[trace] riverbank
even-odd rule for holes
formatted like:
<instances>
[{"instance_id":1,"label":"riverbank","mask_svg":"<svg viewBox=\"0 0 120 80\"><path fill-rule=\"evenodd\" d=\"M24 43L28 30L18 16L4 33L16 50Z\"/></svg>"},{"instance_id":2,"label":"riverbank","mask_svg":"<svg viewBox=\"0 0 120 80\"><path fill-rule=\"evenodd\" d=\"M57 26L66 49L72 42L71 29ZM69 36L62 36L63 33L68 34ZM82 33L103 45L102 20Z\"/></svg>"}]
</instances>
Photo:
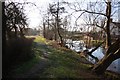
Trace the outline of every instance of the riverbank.
<instances>
[{"instance_id":1,"label":"riverbank","mask_svg":"<svg viewBox=\"0 0 120 80\"><path fill-rule=\"evenodd\" d=\"M106 75L100 76L96 76L98 75L92 74L90 68L92 65L84 58L75 52L69 49L63 48L65 47L60 47L56 42L47 40L44 38L37 36L35 40L34 39L33 49L35 56L32 61L26 62L22 65L20 65L11 73L13 73L12 77L15 78L92 78L99 79L104 80L102 79L106 79L111 75L104 76ZM119 78L115 76L114 76L111 78ZM28 68L25 68L26 67Z\"/></svg>"}]
</instances>

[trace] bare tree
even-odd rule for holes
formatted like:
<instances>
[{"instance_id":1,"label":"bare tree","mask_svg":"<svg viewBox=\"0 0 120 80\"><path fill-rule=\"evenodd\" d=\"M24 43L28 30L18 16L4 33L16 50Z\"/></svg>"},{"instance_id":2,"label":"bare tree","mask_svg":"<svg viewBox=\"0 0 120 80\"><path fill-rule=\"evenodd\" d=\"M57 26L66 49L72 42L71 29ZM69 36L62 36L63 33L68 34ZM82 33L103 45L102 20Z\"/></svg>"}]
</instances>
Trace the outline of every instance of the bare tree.
<instances>
[{"instance_id":1,"label":"bare tree","mask_svg":"<svg viewBox=\"0 0 120 80\"><path fill-rule=\"evenodd\" d=\"M57 4L53 4L49 6L50 9L50 13L55 17L55 21L56 25L55 24L55 29L57 32L57 33L55 32L55 37L56 35L58 33L60 40L62 47L64 43L63 38L60 32L61 27L60 22L61 22L60 15L62 13L64 13L65 9L64 7L60 7L60 2L58 0Z\"/></svg>"},{"instance_id":2,"label":"bare tree","mask_svg":"<svg viewBox=\"0 0 120 80\"><path fill-rule=\"evenodd\" d=\"M45 20L43 18L43 37L46 38L46 29Z\"/></svg>"},{"instance_id":3,"label":"bare tree","mask_svg":"<svg viewBox=\"0 0 120 80\"><path fill-rule=\"evenodd\" d=\"M93 70L92 68L93 72L94 72L98 74L103 74L109 65L115 60L119 58L120 58L120 47L119 42L120 44L120 39L116 40L114 44L113 42L112 46L111 43L110 28L110 21L112 14L111 15L112 11L111 13L112 5L111 6L112 2L111 0L106 0L106 1L104 0L106 11L100 11L90 10L91 7L90 7L86 9L80 7L80 5L76 6L76 3L75 5L74 3L72 8L69 3L70 8L76 12L82 12L78 18L80 18L83 14L88 13L94 15L92 14L97 15L99 15L97 16L96 17L92 22L93 24L90 23L89 25L96 25L98 27L102 28L106 33L106 42L107 50L106 54L102 60L100 61L95 65L94 66ZM97 17L99 16L103 16L105 18L102 18L106 20L106 24L105 26L105 22L101 22L101 25L97 23L100 21L96 21ZM98 2L97 2L93 5L98 4ZM96 9L98 10L101 8Z\"/></svg>"},{"instance_id":4,"label":"bare tree","mask_svg":"<svg viewBox=\"0 0 120 80\"><path fill-rule=\"evenodd\" d=\"M96 11L94 8L92 11L91 6L96 7L94 5L98 3L97 1L93 6L91 2L90 5L87 9L81 9L83 8L78 9L77 7L77 10L75 4L74 7L76 8L69 7L74 10L76 11L74 12L82 12L80 16L77 18L80 18L83 14L88 13L89 13L92 18L93 14L95 16L94 19L91 20L93 21L89 20L90 23L87 23L87 25L96 25L96 26L101 28L106 31L106 43L107 47L109 47L111 43L110 31L109 27L110 23L111 11L111 1L107 0L109 1L104 2L106 3L106 10L105 14L102 10ZM107 22L107 24L105 28L104 29L103 25L98 25L98 22L95 20L100 16L104 16L106 18ZM101 12L100 13L100 11L101 11ZM102 12L103 12L103 13L102 14ZM89 19L89 18L88 17L88 19Z\"/></svg>"}]
</instances>

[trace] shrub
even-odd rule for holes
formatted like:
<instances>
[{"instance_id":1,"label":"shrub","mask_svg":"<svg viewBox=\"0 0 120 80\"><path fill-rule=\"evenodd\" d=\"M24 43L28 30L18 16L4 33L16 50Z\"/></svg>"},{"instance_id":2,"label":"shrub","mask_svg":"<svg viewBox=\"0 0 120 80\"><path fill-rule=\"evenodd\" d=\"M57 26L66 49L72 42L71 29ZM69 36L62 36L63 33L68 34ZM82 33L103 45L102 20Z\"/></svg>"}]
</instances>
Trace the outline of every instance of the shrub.
<instances>
[{"instance_id":1,"label":"shrub","mask_svg":"<svg viewBox=\"0 0 120 80\"><path fill-rule=\"evenodd\" d=\"M5 49L5 53L3 53L3 61L4 65L3 63L4 70L2 71L9 72L13 67L14 69L14 66L21 64L26 61L32 58L33 58L34 54L33 56L32 47L33 39L21 38L15 38L8 40L6 43Z\"/></svg>"}]
</instances>

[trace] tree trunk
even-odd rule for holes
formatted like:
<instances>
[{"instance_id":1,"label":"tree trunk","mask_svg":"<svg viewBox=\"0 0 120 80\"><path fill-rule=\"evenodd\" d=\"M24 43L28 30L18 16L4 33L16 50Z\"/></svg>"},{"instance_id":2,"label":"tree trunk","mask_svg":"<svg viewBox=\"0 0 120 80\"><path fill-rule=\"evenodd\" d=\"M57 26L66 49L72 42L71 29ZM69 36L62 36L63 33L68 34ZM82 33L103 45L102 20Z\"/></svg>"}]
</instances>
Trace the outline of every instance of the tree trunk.
<instances>
[{"instance_id":1,"label":"tree trunk","mask_svg":"<svg viewBox=\"0 0 120 80\"><path fill-rule=\"evenodd\" d=\"M97 46L89 52L85 53L87 54L96 60L97 63L99 61L97 57L93 56L92 53L101 46L104 42L104 40L102 43Z\"/></svg>"},{"instance_id":2,"label":"tree trunk","mask_svg":"<svg viewBox=\"0 0 120 80\"><path fill-rule=\"evenodd\" d=\"M6 28L6 33L8 40L12 38L12 36L11 31Z\"/></svg>"},{"instance_id":3,"label":"tree trunk","mask_svg":"<svg viewBox=\"0 0 120 80\"><path fill-rule=\"evenodd\" d=\"M23 28L20 28L20 36L23 38L24 37Z\"/></svg>"},{"instance_id":4,"label":"tree trunk","mask_svg":"<svg viewBox=\"0 0 120 80\"><path fill-rule=\"evenodd\" d=\"M45 23L43 21L43 37L46 38L46 32L44 31L46 31L45 27Z\"/></svg>"},{"instance_id":5,"label":"tree trunk","mask_svg":"<svg viewBox=\"0 0 120 80\"><path fill-rule=\"evenodd\" d=\"M106 53L107 54L109 55L105 55L103 59L96 64L94 66L92 70L94 72L99 75L104 73L108 66L115 60L119 58L120 58L120 39L117 39L119 40L115 40L117 41L111 45L108 49Z\"/></svg>"},{"instance_id":6,"label":"tree trunk","mask_svg":"<svg viewBox=\"0 0 120 80\"><path fill-rule=\"evenodd\" d=\"M7 60L8 61L6 58L6 55L9 55L7 54L6 53L7 49L6 51L6 44L7 40L6 35L7 30L6 21L7 19L5 15L5 2L2 2L2 54L3 52L2 57L2 78L5 78L8 72L8 67L5 65L9 65L8 64ZM1 2L0 4L1 6Z\"/></svg>"},{"instance_id":7,"label":"tree trunk","mask_svg":"<svg viewBox=\"0 0 120 80\"><path fill-rule=\"evenodd\" d=\"M111 2L109 0L107 3L106 13L107 19L106 32L106 48L107 48L111 45L111 41L110 30L110 23L111 11Z\"/></svg>"},{"instance_id":8,"label":"tree trunk","mask_svg":"<svg viewBox=\"0 0 120 80\"><path fill-rule=\"evenodd\" d=\"M62 37L60 33L60 29L59 20L59 1L57 5L58 6L57 9L57 13L56 22L58 23L56 23L58 35L59 35L61 43L61 46L63 46L63 41Z\"/></svg>"},{"instance_id":9,"label":"tree trunk","mask_svg":"<svg viewBox=\"0 0 120 80\"><path fill-rule=\"evenodd\" d=\"M115 52L120 46L120 39L118 38L107 50L105 56L106 56L112 52Z\"/></svg>"},{"instance_id":10,"label":"tree trunk","mask_svg":"<svg viewBox=\"0 0 120 80\"><path fill-rule=\"evenodd\" d=\"M2 38L3 36L2 40L4 38L3 42L5 39L6 41L6 21L5 10L4 11L5 7L5 2L2 2L2 35L3 33Z\"/></svg>"},{"instance_id":11,"label":"tree trunk","mask_svg":"<svg viewBox=\"0 0 120 80\"><path fill-rule=\"evenodd\" d=\"M88 53L88 54L92 54L92 52L93 52L98 48L104 43L104 41L101 43L89 52Z\"/></svg>"},{"instance_id":12,"label":"tree trunk","mask_svg":"<svg viewBox=\"0 0 120 80\"><path fill-rule=\"evenodd\" d=\"M92 70L94 72L99 75L103 74L110 64L115 60L119 58L120 58L120 48L114 53L110 54L106 57L105 55L104 58L96 64Z\"/></svg>"},{"instance_id":13,"label":"tree trunk","mask_svg":"<svg viewBox=\"0 0 120 80\"><path fill-rule=\"evenodd\" d=\"M55 33L54 38L56 42L57 40L57 29L55 25Z\"/></svg>"},{"instance_id":14,"label":"tree trunk","mask_svg":"<svg viewBox=\"0 0 120 80\"><path fill-rule=\"evenodd\" d=\"M14 23L15 34L15 38L17 38L17 28Z\"/></svg>"},{"instance_id":15,"label":"tree trunk","mask_svg":"<svg viewBox=\"0 0 120 80\"><path fill-rule=\"evenodd\" d=\"M62 47L64 44L63 39L59 31L59 28L58 30L58 34L60 38L61 44Z\"/></svg>"}]
</instances>

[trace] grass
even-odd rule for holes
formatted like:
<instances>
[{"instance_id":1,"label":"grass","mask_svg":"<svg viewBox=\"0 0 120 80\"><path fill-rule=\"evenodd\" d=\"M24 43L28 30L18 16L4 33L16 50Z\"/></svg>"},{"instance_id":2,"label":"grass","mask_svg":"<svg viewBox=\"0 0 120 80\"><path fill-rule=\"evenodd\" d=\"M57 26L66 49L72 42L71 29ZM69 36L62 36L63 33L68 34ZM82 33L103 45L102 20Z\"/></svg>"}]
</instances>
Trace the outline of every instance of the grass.
<instances>
[{"instance_id":1,"label":"grass","mask_svg":"<svg viewBox=\"0 0 120 80\"><path fill-rule=\"evenodd\" d=\"M47 69L44 73L45 75L46 73L46 77L53 78L68 78L73 77L71 78L77 77L76 72L75 70L69 70L69 68L67 67L61 66L57 66L59 67L51 67Z\"/></svg>"},{"instance_id":2,"label":"grass","mask_svg":"<svg viewBox=\"0 0 120 80\"><path fill-rule=\"evenodd\" d=\"M48 58L48 60L49 66L47 67L46 68L43 72L44 73L38 73L41 75L37 77L43 77L58 78L80 78L81 76L79 71L81 70L84 71L88 70L89 66L87 65L85 65L78 60L78 59L82 58L79 55L72 51L68 49L62 47L56 48L52 47L48 48L47 45L51 45L52 41L46 41L46 39L42 37L38 36L37 36L34 41L35 43L34 42L34 47L33 49L36 57L34 58L30 61L25 63L18 68L16 70L17 73L23 73L27 71L39 61L41 56L42 56L44 51L49 52L50 52ZM43 43L39 45L36 44L39 43ZM46 46L42 44L47 44Z\"/></svg>"},{"instance_id":3,"label":"grass","mask_svg":"<svg viewBox=\"0 0 120 80\"><path fill-rule=\"evenodd\" d=\"M36 36L34 41L37 42L43 43L47 43L45 38L44 38L41 36Z\"/></svg>"},{"instance_id":4,"label":"grass","mask_svg":"<svg viewBox=\"0 0 120 80\"><path fill-rule=\"evenodd\" d=\"M33 44L32 50L35 56L28 61L26 61L23 63L19 65L13 67L15 67L15 68L12 72L16 74L21 74L26 72L30 70L33 66L39 62L41 58L39 57L43 55L42 54L41 48L43 47L39 48L41 47L36 47L35 41L36 42L44 42L46 41L42 38L43 39L37 39L41 37L36 37L36 38ZM29 38L33 38L31 37L26 37Z\"/></svg>"},{"instance_id":5,"label":"grass","mask_svg":"<svg viewBox=\"0 0 120 80\"><path fill-rule=\"evenodd\" d=\"M102 40L93 40L91 41L92 45L93 46L97 46L104 41Z\"/></svg>"},{"instance_id":6,"label":"grass","mask_svg":"<svg viewBox=\"0 0 120 80\"><path fill-rule=\"evenodd\" d=\"M78 78L82 76L78 75L80 73L77 71L83 69L86 70L90 67L87 65L85 65L79 61L77 60L81 57L74 52L66 49L66 50L62 48L63 49L62 51L60 47L60 49L55 49L54 47L51 51L51 53L48 57L50 65L49 64L50 68L49 66L43 73L44 78L45 77L56 78Z\"/></svg>"},{"instance_id":7,"label":"grass","mask_svg":"<svg viewBox=\"0 0 120 80\"><path fill-rule=\"evenodd\" d=\"M13 70L13 73L17 74L21 74L26 72L27 71L31 69L31 67L35 65L40 59L41 58L35 57L34 58L28 61L23 63L23 64L17 66L17 68Z\"/></svg>"},{"instance_id":8,"label":"grass","mask_svg":"<svg viewBox=\"0 0 120 80\"><path fill-rule=\"evenodd\" d=\"M120 74L109 71L106 71L105 73L105 77L106 77L110 79L117 80L115 79L120 79L120 76L119 78Z\"/></svg>"},{"instance_id":9,"label":"grass","mask_svg":"<svg viewBox=\"0 0 120 80\"><path fill-rule=\"evenodd\" d=\"M91 66L91 64L86 64L81 62L81 61L85 62L86 61L85 58L83 58L78 54L68 49L61 47L57 48L59 47L55 47L49 46L48 48L48 44L49 45L52 45L52 41L48 41L42 37L39 36L38 35L34 41L35 43L33 45L33 49L35 56L34 58L27 62L26 62L18 67L18 68L15 69L16 73L19 74L23 73L30 70L35 64L41 60L41 57L43 57L43 52L45 51L50 53L47 54L49 54L47 58L48 59L48 63L49 65L45 67L45 68L42 73L36 73L40 75L35 77L42 78L40 77L51 78L95 78L98 76L93 75L89 69ZM108 73L107 76L111 75L112 74ZM37 43L43 43L41 44L37 45L39 44ZM47 45L45 45L46 43Z\"/></svg>"}]
</instances>

